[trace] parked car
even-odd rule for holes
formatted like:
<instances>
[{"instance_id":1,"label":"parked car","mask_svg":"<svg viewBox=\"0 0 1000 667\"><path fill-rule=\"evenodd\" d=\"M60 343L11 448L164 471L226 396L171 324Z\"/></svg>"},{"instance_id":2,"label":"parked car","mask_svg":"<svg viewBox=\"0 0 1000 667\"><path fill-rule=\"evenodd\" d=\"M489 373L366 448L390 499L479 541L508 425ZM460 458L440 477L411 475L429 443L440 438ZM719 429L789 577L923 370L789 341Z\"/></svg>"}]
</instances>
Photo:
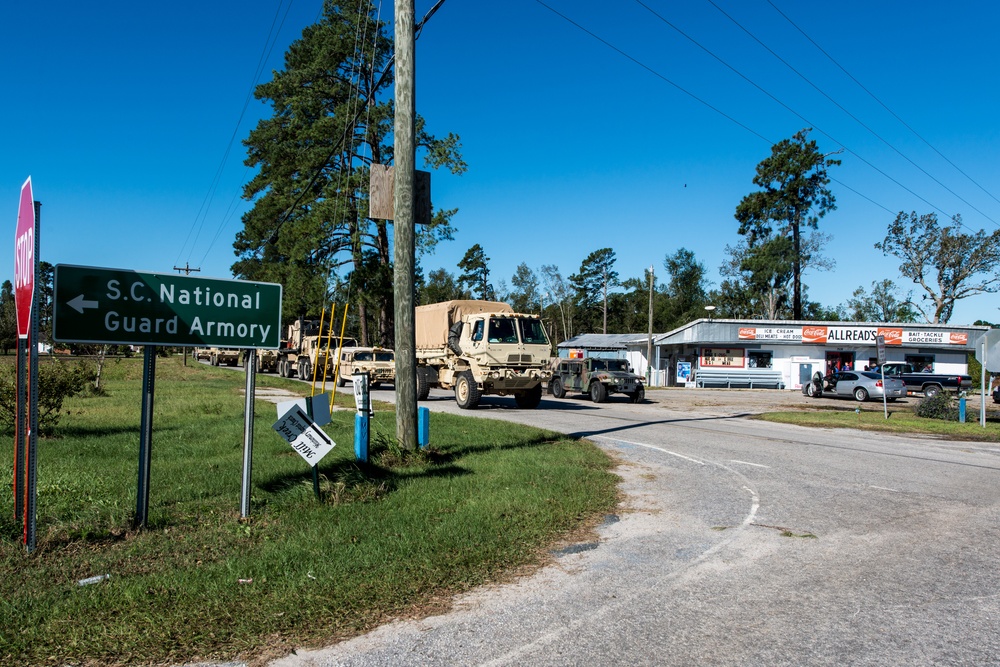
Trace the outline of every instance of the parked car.
<instances>
[{"instance_id":1,"label":"parked car","mask_svg":"<svg viewBox=\"0 0 1000 667\"><path fill-rule=\"evenodd\" d=\"M881 399L884 391L886 401L894 401L898 398L907 397L906 385L902 379L886 376L884 384L880 373L868 371L840 371L824 378L814 377L814 380L803 387L803 393L810 396L819 397L827 395L839 397L852 397L858 401L865 401L870 398Z\"/></svg>"}]
</instances>

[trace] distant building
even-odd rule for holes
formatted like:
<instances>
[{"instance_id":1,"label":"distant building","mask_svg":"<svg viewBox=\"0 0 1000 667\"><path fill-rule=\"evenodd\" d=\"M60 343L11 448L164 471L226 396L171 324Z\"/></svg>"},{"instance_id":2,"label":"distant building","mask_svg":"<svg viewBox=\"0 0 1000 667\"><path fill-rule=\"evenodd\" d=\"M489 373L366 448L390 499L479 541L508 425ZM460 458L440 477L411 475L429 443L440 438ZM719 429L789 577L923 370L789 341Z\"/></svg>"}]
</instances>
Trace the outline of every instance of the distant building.
<instances>
[{"instance_id":1,"label":"distant building","mask_svg":"<svg viewBox=\"0 0 1000 667\"><path fill-rule=\"evenodd\" d=\"M767 387L798 389L816 372L850 368L860 370L877 364L877 336L884 336L887 361L904 361L920 369L930 365L935 373L967 374L967 354L974 351L976 342L990 327L969 325L753 320L699 319L664 334L654 334L652 360L647 359L649 334L582 335L558 344L559 356L601 356L627 359L638 374L650 378L650 386L694 386Z\"/></svg>"}]
</instances>

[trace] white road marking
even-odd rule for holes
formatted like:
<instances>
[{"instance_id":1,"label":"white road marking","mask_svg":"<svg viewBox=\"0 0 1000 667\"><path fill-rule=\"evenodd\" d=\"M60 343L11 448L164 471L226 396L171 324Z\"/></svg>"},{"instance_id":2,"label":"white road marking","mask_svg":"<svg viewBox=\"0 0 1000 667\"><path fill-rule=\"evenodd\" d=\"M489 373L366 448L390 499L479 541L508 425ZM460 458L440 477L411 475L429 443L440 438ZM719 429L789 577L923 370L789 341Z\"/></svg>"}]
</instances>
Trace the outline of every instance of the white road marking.
<instances>
[{"instance_id":1,"label":"white road marking","mask_svg":"<svg viewBox=\"0 0 1000 667\"><path fill-rule=\"evenodd\" d=\"M899 492L899 490L885 487L876 486L874 485L870 485L870 488L874 489L883 490L891 492Z\"/></svg>"},{"instance_id":2,"label":"white road marking","mask_svg":"<svg viewBox=\"0 0 1000 667\"><path fill-rule=\"evenodd\" d=\"M751 466L769 469L772 467L766 465L753 463L739 460L730 460L731 463L734 463Z\"/></svg>"},{"instance_id":3,"label":"white road marking","mask_svg":"<svg viewBox=\"0 0 1000 667\"><path fill-rule=\"evenodd\" d=\"M620 443L653 449L700 465L705 465L704 462L690 457L655 446L643 443L623 440L615 438L611 438L606 436L588 436L594 439L603 439L615 443Z\"/></svg>"}]
</instances>

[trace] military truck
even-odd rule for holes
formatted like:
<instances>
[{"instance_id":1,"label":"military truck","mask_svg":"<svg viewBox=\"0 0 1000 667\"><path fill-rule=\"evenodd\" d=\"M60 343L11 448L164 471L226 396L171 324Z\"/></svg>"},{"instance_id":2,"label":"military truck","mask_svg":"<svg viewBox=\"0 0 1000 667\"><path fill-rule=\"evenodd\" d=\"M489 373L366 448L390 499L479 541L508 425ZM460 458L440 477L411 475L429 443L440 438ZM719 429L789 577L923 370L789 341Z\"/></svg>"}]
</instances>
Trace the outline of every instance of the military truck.
<instances>
[{"instance_id":1,"label":"military truck","mask_svg":"<svg viewBox=\"0 0 1000 667\"><path fill-rule=\"evenodd\" d=\"M224 348L212 347L207 350L209 362L213 366L219 366L224 364L230 366L235 366L239 363L240 357L240 350L236 348ZM201 359L202 357L196 355L196 358Z\"/></svg>"},{"instance_id":2,"label":"military truck","mask_svg":"<svg viewBox=\"0 0 1000 667\"><path fill-rule=\"evenodd\" d=\"M418 400L426 399L432 386L455 390L456 403L463 409L475 409L483 395L512 395L519 407L530 409L537 407L542 397L542 383L552 376L549 364L551 347L540 318L536 315L516 313L508 304L494 301L454 300L417 307L415 311L416 364L416 387Z\"/></svg>"},{"instance_id":3,"label":"military truck","mask_svg":"<svg viewBox=\"0 0 1000 667\"><path fill-rule=\"evenodd\" d=\"M633 403L643 402L645 393L642 378L631 371L629 364L624 359L609 359L590 357L579 359L560 359L554 364L553 375L548 384L549 391L557 398L564 398L569 391L589 394L594 403L603 403L612 393L625 393Z\"/></svg>"},{"instance_id":4,"label":"military truck","mask_svg":"<svg viewBox=\"0 0 1000 667\"><path fill-rule=\"evenodd\" d=\"M196 361L211 361L211 348L201 347L193 348L193 356Z\"/></svg>"},{"instance_id":5,"label":"military truck","mask_svg":"<svg viewBox=\"0 0 1000 667\"><path fill-rule=\"evenodd\" d=\"M257 368L257 372L277 372L278 350L258 349L256 352ZM245 367L247 350L244 350L241 354L241 365Z\"/></svg>"},{"instance_id":6,"label":"military truck","mask_svg":"<svg viewBox=\"0 0 1000 667\"><path fill-rule=\"evenodd\" d=\"M353 374L366 373L369 378L369 387L373 389L377 388L383 383L395 383L395 360L393 350L379 347L346 347L339 349L335 357L339 362L339 368L337 376L337 386L344 387L347 381L353 381Z\"/></svg>"},{"instance_id":7,"label":"military truck","mask_svg":"<svg viewBox=\"0 0 1000 667\"><path fill-rule=\"evenodd\" d=\"M279 375L286 378L296 376L307 381L313 379L313 368L322 374L323 364L327 363L327 377L331 377L332 366L331 362L335 359L334 350L339 342L345 347L358 345L353 338L341 340L334 336L320 334L320 320L300 318L286 328L286 337L282 340L276 355L276 368Z\"/></svg>"}]
</instances>

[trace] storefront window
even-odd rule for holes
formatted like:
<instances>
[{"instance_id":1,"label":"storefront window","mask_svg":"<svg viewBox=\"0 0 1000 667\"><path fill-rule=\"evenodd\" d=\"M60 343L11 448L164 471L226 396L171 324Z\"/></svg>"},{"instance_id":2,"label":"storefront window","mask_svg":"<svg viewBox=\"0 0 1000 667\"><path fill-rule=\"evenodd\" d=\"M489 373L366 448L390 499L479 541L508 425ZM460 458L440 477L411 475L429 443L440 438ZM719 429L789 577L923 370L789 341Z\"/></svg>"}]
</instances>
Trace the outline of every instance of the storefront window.
<instances>
[{"instance_id":1,"label":"storefront window","mask_svg":"<svg viewBox=\"0 0 1000 667\"><path fill-rule=\"evenodd\" d=\"M772 352L752 351L748 351L748 368L772 368Z\"/></svg>"}]
</instances>

